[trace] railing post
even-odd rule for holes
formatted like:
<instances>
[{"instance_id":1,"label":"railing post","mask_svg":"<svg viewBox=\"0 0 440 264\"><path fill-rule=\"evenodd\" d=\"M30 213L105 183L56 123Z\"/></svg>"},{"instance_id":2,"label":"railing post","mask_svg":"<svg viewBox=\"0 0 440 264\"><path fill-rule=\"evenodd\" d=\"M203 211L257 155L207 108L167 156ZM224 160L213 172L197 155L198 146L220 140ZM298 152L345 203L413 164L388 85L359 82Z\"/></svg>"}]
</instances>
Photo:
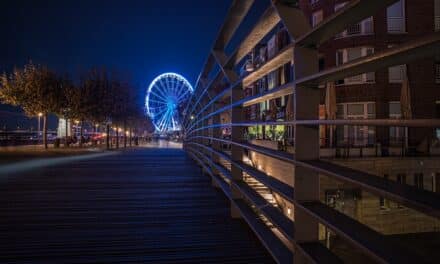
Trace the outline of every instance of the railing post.
<instances>
[{"instance_id":1,"label":"railing post","mask_svg":"<svg viewBox=\"0 0 440 264\"><path fill-rule=\"evenodd\" d=\"M241 193L236 187L234 182L243 180L243 171L238 167L231 163L231 173L232 177L231 188L231 195L232 199L241 199ZM242 122L244 117L243 110L242 105L231 108L231 124ZM241 162L243 158L243 148L239 146L232 144L231 149L231 158L233 161L237 161ZM231 141L238 142L242 141L243 133L243 127L233 126L231 128ZM242 86L238 85L231 90L231 103L239 100L243 98ZM239 211L235 207L234 203L231 203L231 215L233 218L237 218L241 217Z\"/></svg>"},{"instance_id":2,"label":"railing post","mask_svg":"<svg viewBox=\"0 0 440 264\"><path fill-rule=\"evenodd\" d=\"M220 138L221 136L221 128L217 127L215 127L210 129L212 139L213 138ZM220 142L215 140L211 140L211 148L216 151L221 151L221 144ZM220 114L215 114L211 119L211 124L214 125L220 124L221 121ZM221 164L220 163L219 157L218 155L211 152L210 156L213 163ZM211 107L211 112L215 112L218 108L218 103L213 103ZM219 175L219 171L213 166L212 165L212 170L214 174ZM218 187L218 185L213 179L213 186Z\"/></svg>"},{"instance_id":3,"label":"railing post","mask_svg":"<svg viewBox=\"0 0 440 264\"><path fill-rule=\"evenodd\" d=\"M319 159L319 126L313 126L295 125L295 158L298 160L314 160ZM312 170L296 165L294 175L294 182L295 189L294 198L297 203L305 201L319 201L319 174ZM318 87L296 87L294 95L295 100L294 107L295 105L294 116L295 120L318 119L318 115L320 94ZM314 241L315 243L319 238L319 228L317 218L312 217L296 206L295 209L295 239L297 243ZM302 47L296 47L294 53L295 61L300 62L295 65L295 73L296 79L318 72L318 55L316 50ZM307 261L302 257L298 250L294 257L294 263L303 263Z\"/></svg>"}]
</instances>

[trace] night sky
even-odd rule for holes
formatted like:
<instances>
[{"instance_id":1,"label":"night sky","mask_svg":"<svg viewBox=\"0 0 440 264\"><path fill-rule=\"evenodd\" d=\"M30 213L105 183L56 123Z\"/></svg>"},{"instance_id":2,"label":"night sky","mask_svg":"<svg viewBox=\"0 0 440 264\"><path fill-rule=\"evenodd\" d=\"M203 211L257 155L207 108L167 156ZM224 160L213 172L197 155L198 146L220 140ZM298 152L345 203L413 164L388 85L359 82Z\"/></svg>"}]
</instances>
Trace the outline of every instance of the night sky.
<instances>
[{"instance_id":1,"label":"night sky","mask_svg":"<svg viewBox=\"0 0 440 264\"><path fill-rule=\"evenodd\" d=\"M0 72L8 72L15 66L21 66L30 60L39 64L44 64L61 73L68 72L72 78L77 78L79 73L93 66L104 66L110 69L115 69L129 77L139 90L139 96L142 97L150 81L162 72L173 71L182 74L193 84L196 80L231 3L227 0L208 1L204 0L173 0L154 1L150 0L38 0L15 0L13 1L0 1L0 30L1 34L0 49ZM0 127L27 126L26 122L20 119L18 115L10 114L11 107L0 105ZM268 1L257 1L256 8L264 7ZM250 20L258 18L261 12L254 12Z\"/></svg>"}]
</instances>

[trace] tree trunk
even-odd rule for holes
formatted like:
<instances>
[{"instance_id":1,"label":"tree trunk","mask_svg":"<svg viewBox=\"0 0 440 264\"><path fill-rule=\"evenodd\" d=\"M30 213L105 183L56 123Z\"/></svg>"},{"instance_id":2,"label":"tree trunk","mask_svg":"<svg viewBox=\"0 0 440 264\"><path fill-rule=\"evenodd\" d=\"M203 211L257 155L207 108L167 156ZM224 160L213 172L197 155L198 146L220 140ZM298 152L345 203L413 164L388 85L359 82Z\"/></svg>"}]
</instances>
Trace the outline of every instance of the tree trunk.
<instances>
[{"instance_id":1,"label":"tree trunk","mask_svg":"<svg viewBox=\"0 0 440 264\"><path fill-rule=\"evenodd\" d=\"M126 126L126 122L124 119L124 132L123 130L124 136L124 148L128 147L127 146L127 139Z\"/></svg>"},{"instance_id":2,"label":"tree trunk","mask_svg":"<svg viewBox=\"0 0 440 264\"><path fill-rule=\"evenodd\" d=\"M119 130L120 129L116 128L116 149L120 148L119 147Z\"/></svg>"},{"instance_id":3,"label":"tree trunk","mask_svg":"<svg viewBox=\"0 0 440 264\"><path fill-rule=\"evenodd\" d=\"M110 125L108 124L106 124L106 147L108 151L110 148Z\"/></svg>"},{"instance_id":4,"label":"tree trunk","mask_svg":"<svg viewBox=\"0 0 440 264\"><path fill-rule=\"evenodd\" d=\"M65 147L68 147L69 146L68 137L68 120L69 119L65 118Z\"/></svg>"},{"instance_id":5,"label":"tree trunk","mask_svg":"<svg viewBox=\"0 0 440 264\"><path fill-rule=\"evenodd\" d=\"M80 141L79 146L82 147L83 145L83 121L81 121L80 124L80 136L79 143Z\"/></svg>"},{"instance_id":6,"label":"tree trunk","mask_svg":"<svg viewBox=\"0 0 440 264\"><path fill-rule=\"evenodd\" d=\"M48 149L47 134L47 114L44 114L43 121L43 144L45 149Z\"/></svg>"}]
</instances>

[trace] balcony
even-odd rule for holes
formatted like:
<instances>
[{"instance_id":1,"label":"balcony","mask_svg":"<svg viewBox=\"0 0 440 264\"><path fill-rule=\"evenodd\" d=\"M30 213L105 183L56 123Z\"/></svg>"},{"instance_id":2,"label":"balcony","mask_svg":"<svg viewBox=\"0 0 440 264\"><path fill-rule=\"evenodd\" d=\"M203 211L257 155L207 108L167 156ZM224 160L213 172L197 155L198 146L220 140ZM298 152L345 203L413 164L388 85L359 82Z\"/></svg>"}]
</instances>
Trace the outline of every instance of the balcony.
<instances>
[{"instance_id":1,"label":"balcony","mask_svg":"<svg viewBox=\"0 0 440 264\"><path fill-rule=\"evenodd\" d=\"M372 17L366 19L359 23L348 26L346 30L336 35L335 38L342 38L354 36L369 35L374 34L373 21Z\"/></svg>"}]
</instances>

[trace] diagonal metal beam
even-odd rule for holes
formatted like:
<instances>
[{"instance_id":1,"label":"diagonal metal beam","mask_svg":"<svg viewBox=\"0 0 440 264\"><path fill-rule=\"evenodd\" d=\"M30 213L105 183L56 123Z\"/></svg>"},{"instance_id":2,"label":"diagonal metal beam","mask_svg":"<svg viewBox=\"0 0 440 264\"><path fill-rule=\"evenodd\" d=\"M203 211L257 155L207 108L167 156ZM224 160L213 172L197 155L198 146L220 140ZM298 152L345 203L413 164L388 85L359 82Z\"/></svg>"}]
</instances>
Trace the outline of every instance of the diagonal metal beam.
<instances>
[{"instance_id":1,"label":"diagonal metal beam","mask_svg":"<svg viewBox=\"0 0 440 264\"><path fill-rule=\"evenodd\" d=\"M325 70L313 75L298 79L296 82L296 86L304 86L317 85L321 83L337 80L367 72L376 71L374 70L407 63L419 59L433 57L436 55L440 54L440 31L426 36L413 40L392 48L373 54L369 56L363 57L340 66Z\"/></svg>"}]
</instances>

